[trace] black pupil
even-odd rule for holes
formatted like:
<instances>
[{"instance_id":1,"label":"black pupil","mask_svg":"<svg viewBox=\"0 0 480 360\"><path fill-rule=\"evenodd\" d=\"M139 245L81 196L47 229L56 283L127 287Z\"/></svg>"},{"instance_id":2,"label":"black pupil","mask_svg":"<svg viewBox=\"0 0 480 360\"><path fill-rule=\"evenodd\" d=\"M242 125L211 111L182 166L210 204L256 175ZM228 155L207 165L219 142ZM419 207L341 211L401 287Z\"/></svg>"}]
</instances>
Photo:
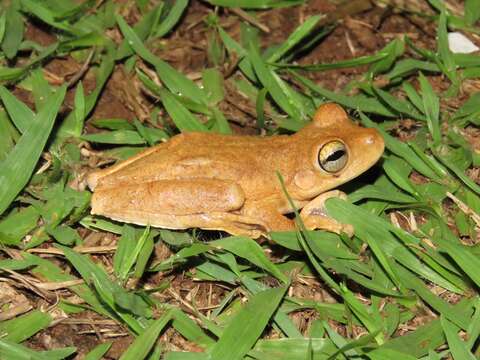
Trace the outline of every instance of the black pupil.
<instances>
[{"instance_id":1,"label":"black pupil","mask_svg":"<svg viewBox=\"0 0 480 360\"><path fill-rule=\"evenodd\" d=\"M345 150L337 150L335 151L327 157L326 161L328 162L332 162L338 160L344 156L345 156Z\"/></svg>"}]
</instances>

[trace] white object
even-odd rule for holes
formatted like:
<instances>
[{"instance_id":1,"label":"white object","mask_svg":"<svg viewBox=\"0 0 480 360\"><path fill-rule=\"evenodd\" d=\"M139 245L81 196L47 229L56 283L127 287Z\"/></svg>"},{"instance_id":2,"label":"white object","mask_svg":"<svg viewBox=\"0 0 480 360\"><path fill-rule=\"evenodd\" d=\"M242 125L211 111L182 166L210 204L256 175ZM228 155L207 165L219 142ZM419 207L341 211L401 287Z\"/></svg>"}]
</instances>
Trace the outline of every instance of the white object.
<instances>
[{"instance_id":1,"label":"white object","mask_svg":"<svg viewBox=\"0 0 480 360\"><path fill-rule=\"evenodd\" d=\"M448 35L448 39L449 49L454 53L471 53L480 50L480 48L473 43L473 42L460 32L449 32Z\"/></svg>"}]
</instances>

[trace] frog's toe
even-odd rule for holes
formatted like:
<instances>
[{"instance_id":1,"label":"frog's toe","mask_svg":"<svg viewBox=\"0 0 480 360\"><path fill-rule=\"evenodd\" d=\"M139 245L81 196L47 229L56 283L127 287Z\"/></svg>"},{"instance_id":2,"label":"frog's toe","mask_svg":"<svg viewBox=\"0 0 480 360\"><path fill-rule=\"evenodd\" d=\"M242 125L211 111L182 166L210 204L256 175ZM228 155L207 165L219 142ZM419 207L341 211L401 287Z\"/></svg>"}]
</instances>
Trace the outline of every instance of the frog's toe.
<instances>
[{"instance_id":1,"label":"frog's toe","mask_svg":"<svg viewBox=\"0 0 480 360\"><path fill-rule=\"evenodd\" d=\"M301 213L300 215L304 224L306 229L311 230L319 229L339 234L344 233L351 237L354 235L354 230L353 226L349 224L345 224L341 223L334 219L327 216L321 212L312 212L310 213Z\"/></svg>"},{"instance_id":2,"label":"frog's toe","mask_svg":"<svg viewBox=\"0 0 480 360\"><path fill-rule=\"evenodd\" d=\"M354 227L350 224L342 224L342 227L341 232L345 233L349 238L352 238L354 235Z\"/></svg>"}]
</instances>

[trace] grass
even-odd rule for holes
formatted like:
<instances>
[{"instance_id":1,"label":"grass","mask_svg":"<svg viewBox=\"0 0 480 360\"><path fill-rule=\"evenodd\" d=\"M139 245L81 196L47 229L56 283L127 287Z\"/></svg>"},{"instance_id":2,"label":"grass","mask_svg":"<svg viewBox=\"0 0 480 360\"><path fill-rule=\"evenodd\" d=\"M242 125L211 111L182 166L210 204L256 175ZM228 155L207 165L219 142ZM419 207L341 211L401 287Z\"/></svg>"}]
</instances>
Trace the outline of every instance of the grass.
<instances>
[{"instance_id":1,"label":"grass","mask_svg":"<svg viewBox=\"0 0 480 360\"><path fill-rule=\"evenodd\" d=\"M454 12L447 2L429 0L430 20L436 24L436 46L427 50L407 36L393 40L374 53L332 63L298 64L308 49L329 35L337 24L323 25L321 14L308 17L278 45L262 48L258 31L250 22L242 22L240 39L235 40L221 24L220 8L242 7L252 19L262 12L303 3L297 0L208 0L212 10L204 21L208 30L208 61L216 66L205 68L194 80L158 56L173 30L181 27L190 2L181 0L151 6L147 1L136 0L126 8L113 1L95 2L13 0L0 5L0 201L0 274L6 283L26 285L33 308L0 321L0 359L71 359L82 350L86 360L101 359L113 344L102 336L87 350L69 346L39 352L34 336L50 332L61 310L66 318L85 317L112 321L132 340L119 359L215 360L220 359L476 359L480 354L478 339L480 332L480 254L478 247L480 188L472 176L480 164L478 152L464 134L480 124L480 94L465 92L463 85L480 77L479 55L451 53L446 39L449 29L479 34L480 0L465 0L465 13ZM229 88L237 89L254 107L257 129L270 135L296 131L306 125L319 104L332 100L344 106L363 126L376 128L385 138L386 152L367 184L356 179L348 185L349 201L334 199L327 201L328 214L355 227L353 239L320 231L305 231L271 234L272 242L260 244L244 236L200 240L196 231L182 232L132 226L89 216L90 192L71 186L89 166L85 141L105 150L99 157L122 159L183 131L233 133L233 126L222 105ZM151 111L145 119L90 118L117 64L122 66L122 72L143 86L151 101ZM86 91L87 77L81 76L72 83L53 81L45 67L50 61L71 56L95 77ZM221 285L221 295L214 307L202 310L194 293L181 294L174 275L180 273L199 284ZM364 73L335 93L308 78L323 71L359 67ZM102 257L87 252L85 235L97 233L116 237L113 254ZM41 24L55 40L47 46L25 38L24 30L29 22ZM326 300L300 295L296 290L303 281L331 295ZM416 123L405 141L398 138L392 130L399 127L406 118ZM3 314L16 310L18 303L10 298L0 304ZM307 315L314 318L303 328L294 320ZM17 94L16 90L30 93L33 104ZM224 78L225 68L234 64L233 76ZM168 255L158 259L156 249L168 249ZM124 16L135 8L138 20ZM444 91L434 84L440 78L446 86ZM48 309L39 303L41 297L49 303ZM115 41L105 34L116 31ZM152 283L152 275L164 280Z\"/></svg>"}]
</instances>

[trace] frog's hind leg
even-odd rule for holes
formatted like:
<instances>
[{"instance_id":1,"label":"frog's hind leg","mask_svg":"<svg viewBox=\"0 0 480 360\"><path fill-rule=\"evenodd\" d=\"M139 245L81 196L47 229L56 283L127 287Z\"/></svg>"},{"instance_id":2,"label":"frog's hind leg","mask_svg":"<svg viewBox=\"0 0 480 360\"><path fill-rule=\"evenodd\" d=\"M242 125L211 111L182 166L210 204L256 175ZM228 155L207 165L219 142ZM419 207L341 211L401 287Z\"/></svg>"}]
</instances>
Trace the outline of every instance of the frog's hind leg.
<instances>
[{"instance_id":1,"label":"frog's hind leg","mask_svg":"<svg viewBox=\"0 0 480 360\"><path fill-rule=\"evenodd\" d=\"M237 235L243 235L258 237L267 232L266 227L262 222L252 217L240 214L240 210L245 202L245 196L241 187L236 182L207 178L196 178L192 179L160 180L143 183L118 186L109 188L101 186L97 188L92 197L92 214L102 215L119 221L172 229L183 229L195 227L211 230L222 230Z\"/></svg>"},{"instance_id":2,"label":"frog's hind leg","mask_svg":"<svg viewBox=\"0 0 480 360\"><path fill-rule=\"evenodd\" d=\"M164 144L160 144L149 148L128 159L121 162L117 164L101 170L97 170L92 172L88 175L86 180L89 188L94 191L100 179L121 169L128 165L145 157L157 151L158 151L158 147Z\"/></svg>"}]
</instances>

